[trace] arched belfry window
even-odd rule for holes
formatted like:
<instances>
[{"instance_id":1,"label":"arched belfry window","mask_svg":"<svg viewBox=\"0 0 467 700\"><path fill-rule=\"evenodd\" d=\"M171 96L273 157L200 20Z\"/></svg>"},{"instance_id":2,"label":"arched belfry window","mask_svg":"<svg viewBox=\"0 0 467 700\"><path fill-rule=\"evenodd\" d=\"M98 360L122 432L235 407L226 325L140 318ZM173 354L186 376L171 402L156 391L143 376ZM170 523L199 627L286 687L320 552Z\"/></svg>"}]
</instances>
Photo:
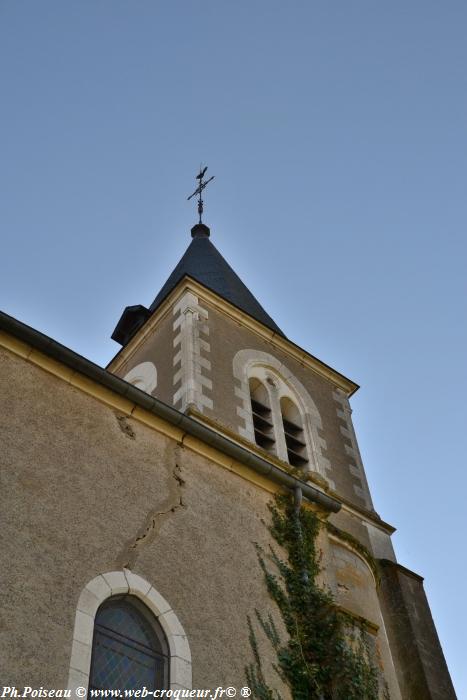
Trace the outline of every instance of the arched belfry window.
<instances>
[{"instance_id":1,"label":"arched belfry window","mask_svg":"<svg viewBox=\"0 0 467 700\"><path fill-rule=\"evenodd\" d=\"M307 449L301 415L296 405L287 397L282 397L280 403L281 413L289 465L300 467L305 467L308 463Z\"/></svg>"},{"instance_id":2,"label":"arched belfry window","mask_svg":"<svg viewBox=\"0 0 467 700\"><path fill-rule=\"evenodd\" d=\"M275 453L275 443L274 430L271 411L267 389L259 379L255 378L250 378L249 383L252 417L256 444L270 452Z\"/></svg>"},{"instance_id":3,"label":"arched belfry window","mask_svg":"<svg viewBox=\"0 0 467 700\"><path fill-rule=\"evenodd\" d=\"M318 408L308 390L285 364L271 354L252 348L237 351L233 359L233 374L238 384L235 388L235 395L239 403L236 410L239 417L238 432L242 437L267 449L281 460L301 468L306 472L316 472L327 479L331 466L329 460L322 454L327 445L320 432L324 429Z\"/></svg>"},{"instance_id":4,"label":"arched belfry window","mask_svg":"<svg viewBox=\"0 0 467 700\"><path fill-rule=\"evenodd\" d=\"M169 688L169 652L166 637L158 621L143 603L134 596L127 595L109 597L99 608L95 617L89 685L89 690L133 690L145 687L150 691Z\"/></svg>"}]
</instances>

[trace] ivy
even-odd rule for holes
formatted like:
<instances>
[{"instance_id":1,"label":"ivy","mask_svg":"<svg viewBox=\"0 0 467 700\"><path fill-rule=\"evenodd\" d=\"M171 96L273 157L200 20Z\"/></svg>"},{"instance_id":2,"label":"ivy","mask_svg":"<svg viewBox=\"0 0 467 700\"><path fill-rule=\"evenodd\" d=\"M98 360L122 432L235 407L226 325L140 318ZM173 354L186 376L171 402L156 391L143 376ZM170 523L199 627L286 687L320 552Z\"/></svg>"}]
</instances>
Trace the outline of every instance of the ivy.
<instances>
[{"instance_id":1,"label":"ivy","mask_svg":"<svg viewBox=\"0 0 467 700\"><path fill-rule=\"evenodd\" d=\"M288 641L282 641L270 613L266 618L256 610L256 622L271 644L277 660L273 668L285 685L289 687L293 700L376 700L387 693L380 685L380 674L375 665L366 630L349 615L339 611L330 591L318 585L317 578L320 571L320 556L315 543L322 525L316 515L309 509L295 507L292 497L278 496L269 507L272 519L269 529L274 540L285 550L286 558L281 559L272 547L267 557L262 549L257 545L258 560L264 574L267 590L278 608L288 634ZM252 697L261 700L282 700L278 691L270 688L266 680L252 620L248 618L249 638L254 660L245 668L247 682L252 691Z\"/></svg>"}]
</instances>

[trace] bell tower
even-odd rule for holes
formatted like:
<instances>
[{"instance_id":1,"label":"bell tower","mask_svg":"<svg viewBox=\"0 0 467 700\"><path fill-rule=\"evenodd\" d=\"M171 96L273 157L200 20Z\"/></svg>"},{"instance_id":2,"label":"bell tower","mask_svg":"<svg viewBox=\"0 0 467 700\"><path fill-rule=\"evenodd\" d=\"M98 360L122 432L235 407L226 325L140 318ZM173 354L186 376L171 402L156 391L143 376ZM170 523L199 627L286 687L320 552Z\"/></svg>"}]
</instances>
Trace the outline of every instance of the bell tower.
<instances>
[{"instance_id":1,"label":"bell tower","mask_svg":"<svg viewBox=\"0 0 467 700\"><path fill-rule=\"evenodd\" d=\"M198 193L199 222L191 229L191 243L151 304L126 307L111 337L123 346L108 366L108 370L190 417L277 468L307 483L338 504L329 518L330 526L351 542L355 554L344 553L341 540L331 542L328 569L331 585L342 608L365 619L377 635L378 654L389 678L390 698L451 698L455 696L422 585L422 578L397 563L390 537L395 530L375 512L352 421L351 397L359 388L356 383L300 347L287 337L211 242L210 228L201 221L204 171L200 171ZM363 585L356 554L362 546L376 562L381 582L372 593Z\"/></svg>"},{"instance_id":2,"label":"bell tower","mask_svg":"<svg viewBox=\"0 0 467 700\"><path fill-rule=\"evenodd\" d=\"M149 307L138 305L125 308L112 336L123 347L109 365L109 370L162 401L208 425L284 467L291 467L321 487L335 491L350 502L371 512L373 508L352 422L349 400L358 387L354 382L297 346L288 338L229 265L211 241L210 230L206 224L198 223L191 229L191 244Z\"/></svg>"},{"instance_id":3,"label":"bell tower","mask_svg":"<svg viewBox=\"0 0 467 700\"><path fill-rule=\"evenodd\" d=\"M218 251L202 218L206 168L199 171L197 189L199 221L192 227L189 246L151 304L126 307L112 336L122 347L106 369L0 312L0 353L4 402L2 454L9 491L3 507L9 562L4 569L10 606L7 635L1 653L9 668L8 687L61 687L69 664L69 687L85 692L88 687L135 688L143 665L131 642L125 655L117 645L109 658L105 630L117 610L111 632L135 642L133 621L151 630L149 666L152 689L240 688L258 648L271 689L282 694L275 643L253 646L251 621L256 610L274 625L289 646L297 643L289 626L261 571L257 546L265 553L278 542L271 527L271 505L279 494L290 504L284 521L304 543L302 521L313 521L313 567L309 550L298 558L300 581L310 583L309 568L316 572L315 593L324 586L327 593L307 611L299 634L308 637L309 620L321 634L325 609L345 621L340 641L326 647L325 656L341 669L334 650L352 640L364 643L363 655L371 666L373 700L455 700L455 695L420 577L397 562L390 538L395 529L375 512L352 422L351 399L359 385L289 339ZM334 669L326 679L326 693L337 677ZM52 620L54 633L42 639ZM317 688L314 673L307 688ZM307 600L316 600L305 584Z\"/></svg>"}]
</instances>

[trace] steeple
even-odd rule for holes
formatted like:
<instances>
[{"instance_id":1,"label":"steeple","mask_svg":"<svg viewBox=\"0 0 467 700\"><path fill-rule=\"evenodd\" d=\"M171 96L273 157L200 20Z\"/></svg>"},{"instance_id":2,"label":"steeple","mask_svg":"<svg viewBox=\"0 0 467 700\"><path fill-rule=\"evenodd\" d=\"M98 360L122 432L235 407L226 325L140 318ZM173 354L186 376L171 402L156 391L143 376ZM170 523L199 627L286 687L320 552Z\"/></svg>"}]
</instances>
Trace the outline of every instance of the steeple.
<instances>
[{"instance_id":1,"label":"steeple","mask_svg":"<svg viewBox=\"0 0 467 700\"><path fill-rule=\"evenodd\" d=\"M190 277L283 337L284 334L212 243L210 239L210 230L208 226L202 223L197 223L191 230L192 240L186 251L148 309L140 305L126 307L111 337L124 346L134 334L145 322L184 277Z\"/></svg>"},{"instance_id":2,"label":"steeple","mask_svg":"<svg viewBox=\"0 0 467 700\"><path fill-rule=\"evenodd\" d=\"M191 230L192 240L185 253L148 309L141 305L126 307L112 335L112 339L125 346L134 334L142 327L152 314L185 276L191 278L278 334L285 337L283 333L211 242L209 227L202 222L203 206L202 192L215 177L204 180L207 168L201 165L196 179L198 183L196 189L187 199L188 201L197 195L199 221Z\"/></svg>"},{"instance_id":3,"label":"steeple","mask_svg":"<svg viewBox=\"0 0 467 700\"><path fill-rule=\"evenodd\" d=\"M280 329L230 266L210 240L210 229L204 224L197 224L191 229L192 240L185 253L156 297L150 307L152 313L185 275L190 277L217 294L221 297L279 334L284 335Z\"/></svg>"}]
</instances>

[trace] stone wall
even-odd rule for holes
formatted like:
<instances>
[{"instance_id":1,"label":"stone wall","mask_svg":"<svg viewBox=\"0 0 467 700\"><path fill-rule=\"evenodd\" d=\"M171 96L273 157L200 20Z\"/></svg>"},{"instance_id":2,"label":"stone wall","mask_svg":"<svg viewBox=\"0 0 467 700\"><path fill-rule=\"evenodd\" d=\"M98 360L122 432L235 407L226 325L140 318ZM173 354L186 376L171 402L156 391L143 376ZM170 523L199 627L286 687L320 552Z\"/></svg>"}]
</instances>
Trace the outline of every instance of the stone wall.
<instances>
[{"instance_id":1,"label":"stone wall","mask_svg":"<svg viewBox=\"0 0 467 700\"><path fill-rule=\"evenodd\" d=\"M422 578L394 562L384 559L380 561L381 576L380 599L386 622L387 633L394 655L399 683L403 698L409 700L455 700L456 696L424 591Z\"/></svg>"}]
</instances>

